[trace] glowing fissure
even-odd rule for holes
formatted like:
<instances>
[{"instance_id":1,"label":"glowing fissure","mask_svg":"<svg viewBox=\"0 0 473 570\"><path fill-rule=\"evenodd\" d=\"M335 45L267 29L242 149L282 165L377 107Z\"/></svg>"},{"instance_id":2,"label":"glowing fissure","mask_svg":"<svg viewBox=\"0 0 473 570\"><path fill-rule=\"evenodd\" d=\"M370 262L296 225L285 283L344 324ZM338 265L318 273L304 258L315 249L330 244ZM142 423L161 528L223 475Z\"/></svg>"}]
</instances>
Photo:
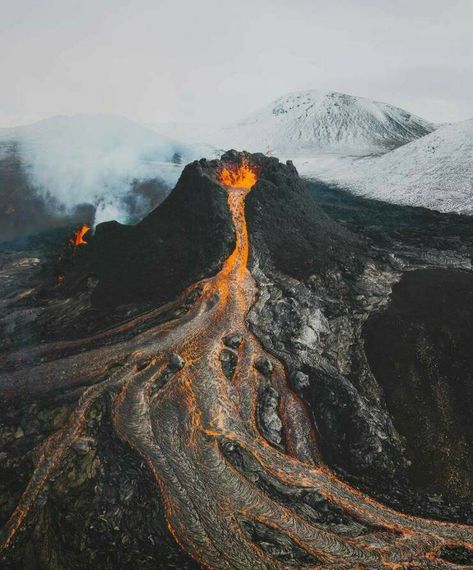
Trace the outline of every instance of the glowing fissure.
<instances>
[{"instance_id":1,"label":"glowing fissure","mask_svg":"<svg viewBox=\"0 0 473 570\"><path fill-rule=\"evenodd\" d=\"M220 182L232 181L227 188L229 206L236 234L235 248L217 275L200 283L200 297L186 314L151 331L129 346L150 362L143 370L128 366L86 391L66 426L46 441L41 450L35 471L15 511L4 529L3 547L8 546L44 484L58 466L63 455L85 428L87 412L93 400L111 386L118 390L113 415L114 425L121 438L144 458L159 486L169 530L177 543L205 568L254 570L283 569L289 566L257 544L245 529L244 521L261 524L289 539L315 561L302 566L309 568L368 569L455 568L435 557L435 553L445 545L473 548L473 529L465 525L439 522L401 514L380 504L340 480L328 467L321 464L314 432L304 406L287 385L283 365L266 352L246 325L246 317L255 299L257 286L248 268L249 241L245 215L245 199L251 187L235 187L230 184L241 184L241 176L226 168L219 173ZM224 445L229 450L240 449L249 456L264 476L293 491L315 492L368 529L360 535L349 534L343 524L324 525L291 507L291 502L278 499L258 484L258 479L233 465L222 451ZM262 376L254 366L258 358L266 358L274 365L268 381L278 390L286 451L278 450L266 440L258 426L257 412ZM226 335L241 334L242 342L236 350L237 364L231 381L223 373L220 357ZM168 367L171 352L179 354L183 359L179 369Z\"/></svg>"}]
</instances>

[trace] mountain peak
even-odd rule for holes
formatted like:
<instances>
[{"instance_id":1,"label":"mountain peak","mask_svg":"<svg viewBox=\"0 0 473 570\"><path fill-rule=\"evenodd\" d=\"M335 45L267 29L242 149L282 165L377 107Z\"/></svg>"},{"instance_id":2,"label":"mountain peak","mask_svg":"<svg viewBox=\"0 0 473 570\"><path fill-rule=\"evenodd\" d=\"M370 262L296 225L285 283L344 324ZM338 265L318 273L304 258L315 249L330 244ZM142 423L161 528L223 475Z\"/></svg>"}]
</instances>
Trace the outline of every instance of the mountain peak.
<instances>
[{"instance_id":1,"label":"mountain peak","mask_svg":"<svg viewBox=\"0 0 473 570\"><path fill-rule=\"evenodd\" d=\"M435 126L431 123L404 110L385 103L341 93L310 90L290 93L280 97L268 105L237 122L216 132L212 142L222 145L229 145L248 150L259 150L269 153L276 152L280 154L307 155L316 152L365 155L385 152L409 142L433 131Z\"/></svg>"}]
</instances>

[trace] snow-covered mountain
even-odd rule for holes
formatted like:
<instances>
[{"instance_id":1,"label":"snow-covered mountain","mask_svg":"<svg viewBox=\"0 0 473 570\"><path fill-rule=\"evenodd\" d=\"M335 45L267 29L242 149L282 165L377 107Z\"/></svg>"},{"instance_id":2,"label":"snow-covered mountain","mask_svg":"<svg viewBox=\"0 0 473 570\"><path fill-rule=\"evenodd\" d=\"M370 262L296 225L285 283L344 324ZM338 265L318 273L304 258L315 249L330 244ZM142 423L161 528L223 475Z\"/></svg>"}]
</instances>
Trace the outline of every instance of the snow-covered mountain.
<instances>
[{"instance_id":1,"label":"snow-covered mountain","mask_svg":"<svg viewBox=\"0 0 473 570\"><path fill-rule=\"evenodd\" d=\"M363 98L335 92L321 92L313 90L288 94L241 120L210 135L208 142L221 147L243 149L287 156L309 156L322 152L332 152L362 156L369 154L385 152L432 132L436 128L433 124L397 107Z\"/></svg>"},{"instance_id":2,"label":"snow-covered mountain","mask_svg":"<svg viewBox=\"0 0 473 570\"><path fill-rule=\"evenodd\" d=\"M321 156L310 159L296 161L296 165L303 175L336 184L359 194L394 203L425 207L444 212L455 212L473 214L473 119L440 127L434 132L378 157L368 157L355 160L347 158Z\"/></svg>"},{"instance_id":3,"label":"snow-covered mountain","mask_svg":"<svg viewBox=\"0 0 473 570\"><path fill-rule=\"evenodd\" d=\"M146 192L136 193L137 184L157 179L163 186L173 187L185 163L201 156L199 148L177 142L133 121L118 116L94 116L78 115L53 117L31 125L0 130L0 159L12 164L13 156L16 171L21 171L25 183L46 201L54 202L54 209L63 208L65 212L69 212L80 204L90 204L95 207L95 222L111 219L126 220L129 214L130 198L132 193L133 209L147 213L156 198L148 185ZM5 170L0 167L0 187L6 186L1 175Z\"/></svg>"},{"instance_id":4,"label":"snow-covered mountain","mask_svg":"<svg viewBox=\"0 0 473 570\"><path fill-rule=\"evenodd\" d=\"M209 142L222 147L264 152L294 161L301 175L336 184L351 191L382 200L401 204L422 206L437 210L473 213L473 120L442 126L435 125L397 107L367 99L334 92L305 91L288 94L242 120L218 131L208 138Z\"/></svg>"}]
</instances>

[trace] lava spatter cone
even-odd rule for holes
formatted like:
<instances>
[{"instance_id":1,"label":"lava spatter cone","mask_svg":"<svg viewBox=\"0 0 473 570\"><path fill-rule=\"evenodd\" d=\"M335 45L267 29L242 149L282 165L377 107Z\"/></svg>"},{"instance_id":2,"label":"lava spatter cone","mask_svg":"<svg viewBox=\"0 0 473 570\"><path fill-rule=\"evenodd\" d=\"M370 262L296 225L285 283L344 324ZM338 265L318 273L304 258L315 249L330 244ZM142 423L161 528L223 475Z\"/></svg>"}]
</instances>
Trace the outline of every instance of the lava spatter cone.
<instances>
[{"instance_id":1,"label":"lava spatter cone","mask_svg":"<svg viewBox=\"0 0 473 570\"><path fill-rule=\"evenodd\" d=\"M142 301L165 302L175 297L187 287L198 280L216 273L235 246L235 235L225 189L230 183L251 190L245 206L250 236L250 258L252 263L258 255L289 274L304 275L315 265L327 266L337 257L348 263L355 257L356 239L332 221L317 206L291 163L281 164L278 159L259 154L252 154L229 151L218 160L199 160L186 166L176 186L167 199L138 224L129 226L113 222L99 224L87 248L65 274L65 287L72 287L87 276L97 276L98 284L92 297L95 305L102 307Z\"/></svg>"}]
</instances>

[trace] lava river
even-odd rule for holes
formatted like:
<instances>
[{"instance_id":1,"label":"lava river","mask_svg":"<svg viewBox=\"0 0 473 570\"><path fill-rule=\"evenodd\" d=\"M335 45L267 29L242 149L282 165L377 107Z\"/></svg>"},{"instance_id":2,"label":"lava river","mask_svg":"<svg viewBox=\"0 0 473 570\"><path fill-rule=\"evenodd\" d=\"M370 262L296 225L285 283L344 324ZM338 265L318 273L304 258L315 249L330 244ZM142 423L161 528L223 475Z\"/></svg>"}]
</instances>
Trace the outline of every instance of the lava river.
<instances>
[{"instance_id":1,"label":"lava river","mask_svg":"<svg viewBox=\"0 0 473 570\"><path fill-rule=\"evenodd\" d=\"M344 483L322 462L317 449L316 436L305 407L287 384L282 363L265 351L246 325L246 317L257 296L257 286L248 268L249 239L245 216L245 199L258 177L246 163L238 173L225 168L217 176L226 189L236 236L236 246L218 274L190 288L174 306L193 291L196 299L186 313L138 336L132 343L113 348L116 356L125 352L134 354L127 365L86 389L68 423L42 445L35 471L16 508L2 533L3 547L7 549L46 481L60 465L61 459L83 430L92 401L111 388L116 392L113 419L118 435L144 458L154 476L163 499L167 526L178 544L202 566L214 569L331 568L457 568L454 564L443 560L436 555L445 545L473 549L473 528L409 516L393 511ZM277 415L282 426L282 443L270 442L259 416L263 385L278 395ZM89 354L89 369L100 366L101 350ZM45 377L56 372L54 361L43 365ZM86 355L74 356L76 364L86 370ZM324 516L317 511L316 504L323 505Z\"/></svg>"}]
</instances>

